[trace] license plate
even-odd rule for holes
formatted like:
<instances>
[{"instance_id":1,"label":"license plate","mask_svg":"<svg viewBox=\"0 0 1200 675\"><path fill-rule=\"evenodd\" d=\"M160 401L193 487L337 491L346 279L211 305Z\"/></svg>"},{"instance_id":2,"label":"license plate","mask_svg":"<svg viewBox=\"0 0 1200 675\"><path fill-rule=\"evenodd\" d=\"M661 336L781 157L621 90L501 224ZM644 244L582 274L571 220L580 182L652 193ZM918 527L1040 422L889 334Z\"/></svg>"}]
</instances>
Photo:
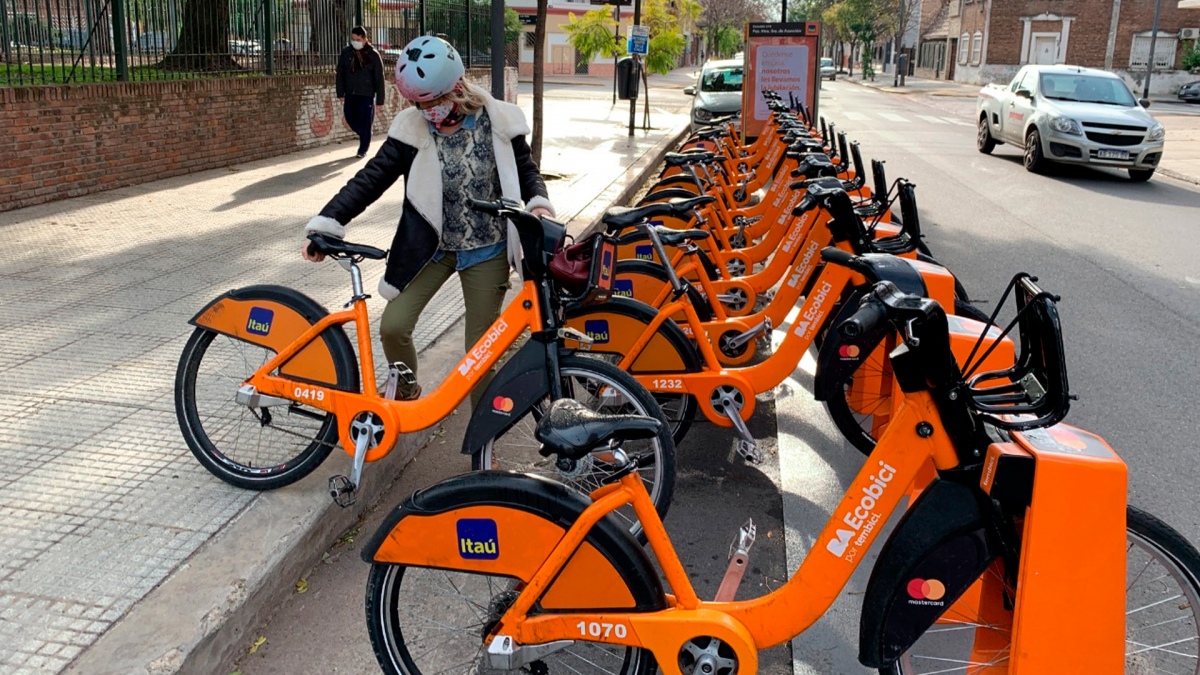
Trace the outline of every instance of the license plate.
<instances>
[{"instance_id":1,"label":"license plate","mask_svg":"<svg viewBox=\"0 0 1200 675\"><path fill-rule=\"evenodd\" d=\"M1099 149L1096 156L1100 159L1128 160L1130 156L1128 150L1104 149Z\"/></svg>"}]
</instances>

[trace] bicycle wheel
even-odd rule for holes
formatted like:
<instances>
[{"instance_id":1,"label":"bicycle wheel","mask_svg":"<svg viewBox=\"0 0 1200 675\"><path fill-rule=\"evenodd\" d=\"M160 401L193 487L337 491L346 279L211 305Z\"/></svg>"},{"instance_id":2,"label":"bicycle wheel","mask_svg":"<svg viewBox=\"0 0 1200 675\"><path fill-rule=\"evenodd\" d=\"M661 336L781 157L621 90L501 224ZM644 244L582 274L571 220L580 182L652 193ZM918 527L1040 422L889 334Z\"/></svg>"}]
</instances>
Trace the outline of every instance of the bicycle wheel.
<instances>
[{"instance_id":1,"label":"bicycle wheel","mask_svg":"<svg viewBox=\"0 0 1200 675\"><path fill-rule=\"evenodd\" d=\"M1127 567L1126 652L1125 673L1138 675L1151 673L1200 674L1200 553L1175 530L1150 514L1129 505L1127 509ZM1008 658L1006 650L988 663L968 663L972 644L980 632L1005 644L1012 638L1006 633L989 633L988 625L967 617L952 619L943 616L891 669L881 670L882 675L916 675L976 673L991 665L1003 664Z\"/></svg>"},{"instance_id":2,"label":"bicycle wheel","mask_svg":"<svg viewBox=\"0 0 1200 675\"><path fill-rule=\"evenodd\" d=\"M625 442L624 449L631 454L653 453L654 462L638 470L660 516L665 517L673 492L675 477L675 457L670 425L653 396L627 373L599 359L570 355L561 358L559 370L565 396L579 401L593 410L607 414L635 414L657 417L664 423L655 439ZM551 402L548 396L528 414L519 420L503 435L489 440L472 458L472 470L500 469L540 475L556 480L586 495L602 485L602 481L612 472L612 466L591 455L561 467L554 457L544 457L538 453L540 446L534 435L536 424ZM638 538L642 538L642 527L631 507L626 506L612 514Z\"/></svg>"},{"instance_id":3,"label":"bicycle wheel","mask_svg":"<svg viewBox=\"0 0 1200 675\"><path fill-rule=\"evenodd\" d=\"M285 486L304 478L321 463L338 443L336 416L300 403L266 408L251 408L234 402L234 394L244 380L274 355L272 350L198 327L185 346L178 366L175 384L175 407L181 430L189 448L202 465L219 478L239 488L265 490ZM357 389L356 365L337 348L331 349L339 386Z\"/></svg>"},{"instance_id":4,"label":"bicycle wheel","mask_svg":"<svg viewBox=\"0 0 1200 675\"><path fill-rule=\"evenodd\" d=\"M830 397L825 403L830 417L847 442L868 456L873 450L877 440L886 428L892 407L892 373L890 363L885 356L895 345L890 336L867 358L842 386L844 395ZM987 323L989 317L976 307L956 298L955 303L955 315Z\"/></svg>"}]
</instances>

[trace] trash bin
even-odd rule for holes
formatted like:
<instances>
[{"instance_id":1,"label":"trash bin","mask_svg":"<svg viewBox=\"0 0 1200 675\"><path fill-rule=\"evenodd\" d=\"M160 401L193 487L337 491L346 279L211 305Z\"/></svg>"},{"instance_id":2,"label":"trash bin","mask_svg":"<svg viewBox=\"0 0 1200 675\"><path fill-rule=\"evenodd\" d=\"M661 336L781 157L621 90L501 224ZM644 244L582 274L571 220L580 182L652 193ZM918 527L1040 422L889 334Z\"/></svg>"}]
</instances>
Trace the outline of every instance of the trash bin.
<instances>
[{"instance_id":1,"label":"trash bin","mask_svg":"<svg viewBox=\"0 0 1200 675\"><path fill-rule=\"evenodd\" d=\"M630 57L621 58L617 63L617 88L618 98L624 100L637 99L639 90L639 76L638 67L634 59Z\"/></svg>"}]
</instances>

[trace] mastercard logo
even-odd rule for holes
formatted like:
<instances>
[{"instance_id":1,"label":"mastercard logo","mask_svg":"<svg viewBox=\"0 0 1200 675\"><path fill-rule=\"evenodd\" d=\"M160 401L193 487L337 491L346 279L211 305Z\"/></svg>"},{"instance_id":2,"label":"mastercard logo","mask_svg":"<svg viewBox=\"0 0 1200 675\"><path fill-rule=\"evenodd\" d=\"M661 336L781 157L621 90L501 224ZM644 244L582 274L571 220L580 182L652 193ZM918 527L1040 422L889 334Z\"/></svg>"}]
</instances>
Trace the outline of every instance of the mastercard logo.
<instances>
[{"instance_id":1,"label":"mastercard logo","mask_svg":"<svg viewBox=\"0 0 1200 675\"><path fill-rule=\"evenodd\" d=\"M843 358L855 358L860 354L860 350L858 346L854 345L843 345L839 347L839 355Z\"/></svg>"},{"instance_id":2,"label":"mastercard logo","mask_svg":"<svg viewBox=\"0 0 1200 675\"><path fill-rule=\"evenodd\" d=\"M942 599L945 595L945 587L943 583L935 579L925 580L917 578L910 581L907 587L907 591L911 598L918 600L930 600L934 601Z\"/></svg>"},{"instance_id":3,"label":"mastercard logo","mask_svg":"<svg viewBox=\"0 0 1200 675\"><path fill-rule=\"evenodd\" d=\"M494 410L507 413L513 411L514 403L512 399L504 396L496 396L493 401L493 406Z\"/></svg>"}]
</instances>

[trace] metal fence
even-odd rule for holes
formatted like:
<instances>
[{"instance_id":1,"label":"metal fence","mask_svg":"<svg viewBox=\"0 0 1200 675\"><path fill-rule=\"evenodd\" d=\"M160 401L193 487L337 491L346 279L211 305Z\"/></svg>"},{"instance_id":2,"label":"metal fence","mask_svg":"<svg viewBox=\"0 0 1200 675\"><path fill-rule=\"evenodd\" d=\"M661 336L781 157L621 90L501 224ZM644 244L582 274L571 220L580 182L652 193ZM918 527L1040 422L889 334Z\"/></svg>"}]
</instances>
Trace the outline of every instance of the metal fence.
<instances>
[{"instance_id":1,"label":"metal fence","mask_svg":"<svg viewBox=\"0 0 1200 675\"><path fill-rule=\"evenodd\" d=\"M331 72L353 26L363 24L387 66L393 65L403 45L420 34L442 34L458 48L469 66L491 64L489 0L0 0L0 86L55 84L78 82L189 79L198 77Z\"/></svg>"}]
</instances>

